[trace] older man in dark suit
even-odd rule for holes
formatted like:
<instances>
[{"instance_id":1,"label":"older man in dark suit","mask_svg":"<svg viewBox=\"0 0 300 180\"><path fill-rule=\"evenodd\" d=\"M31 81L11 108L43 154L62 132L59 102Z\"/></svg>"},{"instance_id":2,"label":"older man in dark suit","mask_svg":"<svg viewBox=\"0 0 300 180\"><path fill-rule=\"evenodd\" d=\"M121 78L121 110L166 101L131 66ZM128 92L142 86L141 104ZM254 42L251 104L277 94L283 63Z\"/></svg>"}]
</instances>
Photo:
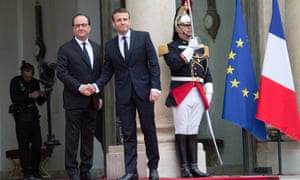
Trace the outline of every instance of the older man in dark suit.
<instances>
[{"instance_id":1,"label":"older man in dark suit","mask_svg":"<svg viewBox=\"0 0 300 180\"><path fill-rule=\"evenodd\" d=\"M96 82L100 90L115 74L115 88L117 110L121 123L122 133L124 138L125 160L125 169L126 173L120 180L138 180L137 163L137 148L136 125L136 109L138 113L146 147L146 152L148 159L148 166L150 170L149 179L158 179L158 174L157 170L159 158L156 129L154 119L154 102L159 98L161 86L160 83L160 70L158 60L155 49L151 40L148 32L135 31L130 28L130 21L129 12L123 8L119 8L113 12L112 19L113 26L118 31L118 35L114 38L106 43L105 48L105 57L104 70L100 77Z\"/></svg>"},{"instance_id":2,"label":"older man in dark suit","mask_svg":"<svg viewBox=\"0 0 300 180\"><path fill-rule=\"evenodd\" d=\"M66 123L65 130L65 168L71 180L88 179L86 180L96 179L90 172L93 161L93 140L95 132L97 112L102 107L102 101L99 94L93 93L91 84L100 76L101 70L101 64L100 46L95 42L88 39L91 28L91 24L88 16L79 13L72 18L72 22L74 38L61 46L58 51L57 68L57 77L61 80L64 85L63 97L65 112ZM80 137L80 166L77 160L77 154L79 142Z\"/></svg>"}]
</instances>

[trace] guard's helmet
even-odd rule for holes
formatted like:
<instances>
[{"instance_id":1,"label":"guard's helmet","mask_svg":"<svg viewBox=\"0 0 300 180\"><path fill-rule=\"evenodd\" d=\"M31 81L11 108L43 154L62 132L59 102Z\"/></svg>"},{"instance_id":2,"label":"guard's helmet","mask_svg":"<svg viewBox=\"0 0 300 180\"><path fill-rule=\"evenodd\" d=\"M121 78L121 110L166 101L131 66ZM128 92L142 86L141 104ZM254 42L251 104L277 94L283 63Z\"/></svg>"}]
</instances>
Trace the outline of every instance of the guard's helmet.
<instances>
[{"instance_id":1,"label":"guard's helmet","mask_svg":"<svg viewBox=\"0 0 300 180\"><path fill-rule=\"evenodd\" d=\"M182 5L178 8L177 8L174 20L174 27L173 40L174 40L178 37L176 32L177 31L175 30L179 28L179 25L191 25L191 18L189 14L189 8L188 8L186 0L182 0Z\"/></svg>"},{"instance_id":2,"label":"guard's helmet","mask_svg":"<svg viewBox=\"0 0 300 180\"><path fill-rule=\"evenodd\" d=\"M180 7L177 15L175 19L175 25L176 29L179 25L191 25L191 19L189 15L188 13L187 15L187 7L185 6L181 6L183 7Z\"/></svg>"}]
</instances>

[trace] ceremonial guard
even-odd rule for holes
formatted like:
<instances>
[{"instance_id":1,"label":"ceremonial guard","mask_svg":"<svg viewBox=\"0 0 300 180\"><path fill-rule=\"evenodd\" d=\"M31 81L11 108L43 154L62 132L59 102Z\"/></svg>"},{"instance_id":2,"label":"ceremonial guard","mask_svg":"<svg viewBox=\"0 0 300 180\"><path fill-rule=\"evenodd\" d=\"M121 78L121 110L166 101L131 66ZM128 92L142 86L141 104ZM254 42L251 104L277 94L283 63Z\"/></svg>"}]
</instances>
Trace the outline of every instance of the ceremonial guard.
<instances>
[{"instance_id":1,"label":"ceremonial guard","mask_svg":"<svg viewBox=\"0 0 300 180\"><path fill-rule=\"evenodd\" d=\"M176 12L174 24L174 28L173 41L159 47L159 55L164 57L165 61L171 72L171 80L169 92L166 101L166 105L172 108L175 130L175 143L181 169L181 177L205 177L209 175L200 171L198 167L197 154L197 138L199 127L204 111L208 109L213 95L213 87L212 78L208 66L208 47L201 44L198 37L193 37L193 28L191 18L186 1Z\"/></svg>"}]
</instances>

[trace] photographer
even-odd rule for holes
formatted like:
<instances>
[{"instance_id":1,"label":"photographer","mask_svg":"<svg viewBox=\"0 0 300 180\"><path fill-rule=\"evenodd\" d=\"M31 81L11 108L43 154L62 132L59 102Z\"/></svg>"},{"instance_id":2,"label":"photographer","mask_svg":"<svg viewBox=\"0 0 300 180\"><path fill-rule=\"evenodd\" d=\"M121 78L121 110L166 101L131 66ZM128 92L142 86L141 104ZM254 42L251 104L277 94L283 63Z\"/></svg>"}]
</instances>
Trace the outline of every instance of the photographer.
<instances>
[{"instance_id":1,"label":"photographer","mask_svg":"<svg viewBox=\"0 0 300 180\"><path fill-rule=\"evenodd\" d=\"M21 164L23 174L25 179L43 179L39 172L40 158L42 142L41 132L39 119L40 117L38 109L36 104L41 105L47 100L42 96L40 91L39 80L33 78L34 72L34 68L31 64L26 62L23 60L21 68L21 75L15 77L11 80L10 85L10 95L12 103L8 111L14 116L16 127L16 134L19 147L20 164Z\"/></svg>"}]
</instances>

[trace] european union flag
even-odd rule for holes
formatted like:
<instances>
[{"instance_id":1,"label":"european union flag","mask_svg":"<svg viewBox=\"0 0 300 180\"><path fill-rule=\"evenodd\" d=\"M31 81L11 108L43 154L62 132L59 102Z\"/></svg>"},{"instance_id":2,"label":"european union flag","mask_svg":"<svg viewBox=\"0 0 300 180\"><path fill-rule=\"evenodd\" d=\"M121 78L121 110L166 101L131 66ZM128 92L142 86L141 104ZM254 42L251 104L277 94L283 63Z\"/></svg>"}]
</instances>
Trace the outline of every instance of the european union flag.
<instances>
[{"instance_id":1,"label":"european union flag","mask_svg":"<svg viewBox=\"0 0 300 180\"><path fill-rule=\"evenodd\" d=\"M246 31L241 8L240 0L236 0L236 6L235 21L233 33L232 37L231 48L228 57L227 72L226 77L223 110L222 118L231 122L245 129L252 134L262 140L266 141L266 132L265 125L263 122L256 119L256 113L257 101L259 96L257 84L255 75Z\"/></svg>"}]
</instances>

